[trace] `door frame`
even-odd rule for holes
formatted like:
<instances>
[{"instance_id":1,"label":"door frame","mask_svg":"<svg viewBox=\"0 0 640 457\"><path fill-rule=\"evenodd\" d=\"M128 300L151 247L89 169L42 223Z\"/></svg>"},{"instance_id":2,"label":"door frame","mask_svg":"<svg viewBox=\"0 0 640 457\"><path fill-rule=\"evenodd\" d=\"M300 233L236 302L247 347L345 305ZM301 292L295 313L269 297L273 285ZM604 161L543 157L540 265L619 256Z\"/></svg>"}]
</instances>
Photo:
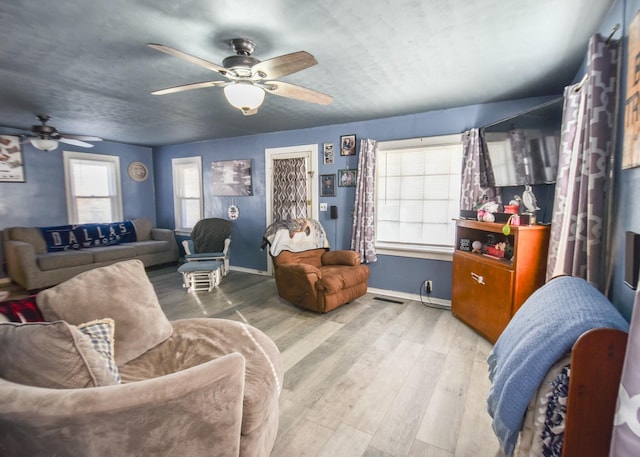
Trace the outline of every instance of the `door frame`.
<instances>
[{"instance_id":1,"label":"door frame","mask_svg":"<svg viewBox=\"0 0 640 457\"><path fill-rule=\"evenodd\" d=\"M317 181L318 153L318 144L307 144L287 147L269 148L265 149L265 202L266 208L265 219L265 227L268 227L272 222L272 201L273 195L272 182L273 164L274 160L279 160L293 158L303 158L307 159L307 179L308 201L307 209L310 217L317 220L319 216L319 186ZM267 254L267 275L273 275L273 267L271 259Z\"/></svg>"}]
</instances>

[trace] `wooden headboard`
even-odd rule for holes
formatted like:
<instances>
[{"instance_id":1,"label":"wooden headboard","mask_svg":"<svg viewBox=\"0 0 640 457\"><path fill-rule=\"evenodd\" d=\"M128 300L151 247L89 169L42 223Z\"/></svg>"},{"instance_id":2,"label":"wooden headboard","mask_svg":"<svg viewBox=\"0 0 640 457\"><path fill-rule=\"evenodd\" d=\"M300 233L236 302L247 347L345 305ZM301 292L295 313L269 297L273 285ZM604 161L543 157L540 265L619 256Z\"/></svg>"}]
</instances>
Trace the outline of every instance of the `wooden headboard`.
<instances>
[{"instance_id":1,"label":"wooden headboard","mask_svg":"<svg viewBox=\"0 0 640 457\"><path fill-rule=\"evenodd\" d=\"M562 457L597 457L608 456L617 399L628 335L623 331L605 328L598 328L586 332L578 338L572 349L567 408Z\"/></svg>"}]
</instances>

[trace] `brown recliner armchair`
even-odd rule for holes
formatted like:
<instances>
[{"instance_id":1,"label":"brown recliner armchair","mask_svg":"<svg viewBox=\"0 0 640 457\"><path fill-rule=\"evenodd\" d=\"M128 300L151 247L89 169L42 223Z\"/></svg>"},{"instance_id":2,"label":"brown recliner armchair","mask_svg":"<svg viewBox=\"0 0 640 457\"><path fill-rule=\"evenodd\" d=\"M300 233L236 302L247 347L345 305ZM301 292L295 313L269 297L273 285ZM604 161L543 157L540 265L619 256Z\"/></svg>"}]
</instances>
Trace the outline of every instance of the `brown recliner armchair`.
<instances>
[{"instance_id":1,"label":"brown recliner armchair","mask_svg":"<svg viewBox=\"0 0 640 457\"><path fill-rule=\"evenodd\" d=\"M279 296L300 307L319 312L325 313L354 300L367 292L367 283L370 272L368 267L360 264L360 254L354 251L346 250L328 251L324 247L297 252L283 250L276 256L272 256L275 269L275 278Z\"/></svg>"}]
</instances>

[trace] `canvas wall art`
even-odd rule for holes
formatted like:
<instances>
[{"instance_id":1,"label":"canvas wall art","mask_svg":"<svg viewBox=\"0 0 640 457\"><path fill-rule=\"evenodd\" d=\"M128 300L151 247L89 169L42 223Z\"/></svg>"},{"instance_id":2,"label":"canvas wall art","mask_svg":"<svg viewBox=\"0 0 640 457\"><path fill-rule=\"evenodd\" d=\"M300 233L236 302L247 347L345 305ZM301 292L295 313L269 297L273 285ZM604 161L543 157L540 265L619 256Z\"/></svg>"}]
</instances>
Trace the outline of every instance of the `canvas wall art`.
<instances>
[{"instance_id":1,"label":"canvas wall art","mask_svg":"<svg viewBox=\"0 0 640 457\"><path fill-rule=\"evenodd\" d=\"M252 196L251 159L245 159L243 160L237 160L212 162L212 170L213 192L215 196Z\"/></svg>"}]
</instances>

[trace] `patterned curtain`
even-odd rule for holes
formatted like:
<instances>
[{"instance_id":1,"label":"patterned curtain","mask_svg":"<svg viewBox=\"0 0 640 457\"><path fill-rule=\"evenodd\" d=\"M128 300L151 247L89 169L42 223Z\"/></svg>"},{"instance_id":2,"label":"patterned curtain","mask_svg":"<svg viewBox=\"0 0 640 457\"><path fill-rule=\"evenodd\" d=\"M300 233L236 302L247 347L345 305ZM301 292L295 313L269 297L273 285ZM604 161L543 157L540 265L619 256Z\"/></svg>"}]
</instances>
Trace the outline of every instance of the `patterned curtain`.
<instances>
[{"instance_id":1,"label":"patterned curtain","mask_svg":"<svg viewBox=\"0 0 640 457\"><path fill-rule=\"evenodd\" d=\"M474 210L477 203L486 195L489 200L493 200L500 204L500 189L495 187L495 180L483 132L476 128L462 134L463 150L463 160L461 182L460 210Z\"/></svg>"},{"instance_id":2,"label":"patterned curtain","mask_svg":"<svg viewBox=\"0 0 640 457\"><path fill-rule=\"evenodd\" d=\"M547 279L560 275L580 276L605 293L608 287L610 265L606 265L601 259L612 259L612 255L606 255L609 242L606 241L611 229L612 218L607 216L611 208L610 200L613 189L613 176L614 132L616 107L619 49L619 41L608 42L598 34L590 38L586 77L581 83L565 88L565 96L559 162L552 221L551 235L547 268Z\"/></svg>"},{"instance_id":3,"label":"patterned curtain","mask_svg":"<svg viewBox=\"0 0 640 457\"><path fill-rule=\"evenodd\" d=\"M307 186L305 158L274 159L273 168L273 222L290 219L301 218L307 218Z\"/></svg>"},{"instance_id":4,"label":"patterned curtain","mask_svg":"<svg viewBox=\"0 0 640 457\"><path fill-rule=\"evenodd\" d=\"M360 253L362 261L366 263L372 263L377 261L374 243L375 241L375 220L374 215L375 199L375 168L377 145L376 140L366 139L362 139L360 145L360 150L358 164L356 183L356 191L351 243L351 249Z\"/></svg>"},{"instance_id":5,"label":"patterned curtain","mask_svg":"<svg viewBox=\"0 0 640 457\"><path fill-rule=\"evenodd\" d=\"M519 185L532 184L526 179L529 174L525 164L525 160L527 156L527 152L526 139L523 130L519 129L513 129L508 132L512 152L512 156L515 166L515 173L516 177L515 184Z\"/></svg>"}]
</instances>

